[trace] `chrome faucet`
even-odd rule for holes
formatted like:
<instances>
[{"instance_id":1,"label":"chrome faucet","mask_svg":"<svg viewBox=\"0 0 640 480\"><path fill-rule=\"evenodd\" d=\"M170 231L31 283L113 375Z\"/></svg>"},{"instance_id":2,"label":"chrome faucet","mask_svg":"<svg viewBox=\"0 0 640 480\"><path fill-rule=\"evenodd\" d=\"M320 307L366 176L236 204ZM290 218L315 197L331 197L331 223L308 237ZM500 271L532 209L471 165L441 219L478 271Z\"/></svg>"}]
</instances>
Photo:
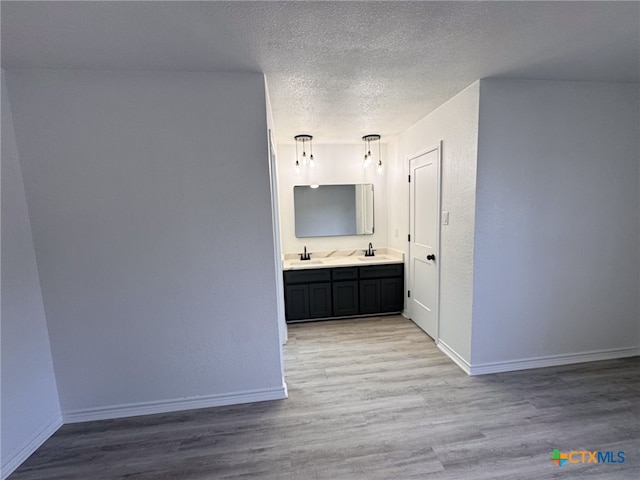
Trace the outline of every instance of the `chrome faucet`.
<instances>
[{"instance_id":1,"label":"chrome faucet","mask_svg":"<svg viewBox=\"0 0 640 480\"><path fill-rule=\"evenodd\" d=\"M304 246L304 253L300 254L300 260L302 261L311 259L311 254L307 252L306 246Z\"/></svg>"},{"instance_id":2,"label":"chrome faucet","mask_svg":"<svg viewBox=\"0 0 640 480\"><path fill-rule=\"evenodd\" d=\"M368 248L368 249L364 251L365 257L368 257L375 256L374 249L373 251L372 243L369 243Z\"/></svg>"}]
</instances>

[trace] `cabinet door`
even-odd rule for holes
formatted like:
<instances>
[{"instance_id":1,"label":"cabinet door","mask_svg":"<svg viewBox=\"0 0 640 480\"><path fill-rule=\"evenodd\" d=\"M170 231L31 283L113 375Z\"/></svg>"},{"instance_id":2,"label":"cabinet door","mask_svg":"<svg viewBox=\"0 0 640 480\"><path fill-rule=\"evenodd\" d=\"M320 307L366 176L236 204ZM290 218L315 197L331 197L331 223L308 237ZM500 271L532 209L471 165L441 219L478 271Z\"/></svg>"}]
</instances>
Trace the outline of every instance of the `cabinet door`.
<instances>
[{"instance_id":1,"label":"cabinet door","mask_svg":"<svg viewBox=\"0 0 640 480\"><path fill-rule=\"evenodd\" d=\"M286 320L297 320L309 318L310 314L309 309L309 290L307 285L287 285L285 289L285 300Z\"/></svg>"},{"instance_id":2,"label":"cabinet door","mask_svg":"<svg viewBox=\"0 0 640 480\"><path fill-rule=\"evenodd\" d=\"M308 284L309 294L309 318L315 318L330 317L332 313L331 290L331 284L329 283Z\"/></svg>"},{"instance_id":3,"label":"cabinet door","mask_svg":"<svg viewBox=\"0 0 640 480\"><path fill-rule=\"evenodd\" d=\"M403 287L403 278L385 278L380 280L380 312L395 312L402 311L404 306Z\"/></svg>"},{"instance_id":4,"label":"cabinet door","mask_svg":"<svg viewBox=\"0 0 640 480\"><path fill-rule=\"evenodd\" d=\"M380 313L380 280L376 279L360 279L360 314L371 314Z\"/></svg>"},{"instance_id":5,"label":"cabinet door","mask_svg":"<svg viewBox=\"0 0 640 480\"><path fill-rule=\"evenodd\" d=\"M333 282L333 315L338 316L357 315L359 310L358 307L358 280L350 281Z\"/></svg>"}]
</instances>

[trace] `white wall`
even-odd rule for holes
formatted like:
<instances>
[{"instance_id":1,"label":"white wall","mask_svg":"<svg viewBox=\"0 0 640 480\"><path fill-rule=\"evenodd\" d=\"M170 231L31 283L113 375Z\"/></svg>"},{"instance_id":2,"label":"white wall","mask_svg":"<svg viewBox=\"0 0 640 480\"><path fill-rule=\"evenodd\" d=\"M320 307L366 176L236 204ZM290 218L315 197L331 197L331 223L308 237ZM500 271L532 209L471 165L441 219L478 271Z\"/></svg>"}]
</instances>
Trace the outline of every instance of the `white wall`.
<instances>
[{"instance_id":1,"label":"white wall","mask_svg":"<svg viewBox=\"0 0 640 480\"><path fill-rule=\"evenodd\" d=\"M1 320L1 375L2 381L0 423L0 445L1 457L0 476L4 479L61 425L62 420L36 261L28 212L9 102L2 72L2 105L1 230L2 234L1 253L1 283L2 287Z\"/></svg>"},{"instance_id":2,"label":"white wall","mask_svg":"<svg viewBox=\"0 0 640 480\"><path fill-rule=\"evenodd\" d=\"M389 190L393 192L389 197L389 206L395 213L389 216L388 228L394 238L396 228L404 236L405 242L393 240L392 246L399 248L404 244L405 254L407 250L406 236L408 232L409 206L409 185L407 181L410 158L442 141L442 210L450 213L450 224L441 227L440 260L440 316L439 339L468 364L471 359L471 333L473 278L473 247L475 201L479 95L479 83L476 82L398 136L396 161L391 167Z\"/></svg>"},{"instance_id":3,"label":"white wall","mask_svg":"<svg viewBox=\"0 0 640 480\"><path fill-rule=\"evenodd\" d=\"M278 325L264 83L260 74L239 74L30 70L6 72L30 213L62 409L66 422L284 397Z\"/></svg>"},{"instance_id":4,"label":"white wall","mask_svg":"<svg viewBox=\"0 0 640 480\"><path fill-rule=\"evenodd\" d=\"M306 245L309 252L339 249L366 249L370 241L375 247L387 247L387 204L386 176L377 176L374 165L365 170L362 166L364 152L362 144L318 144L314 141L313 148L314 157L318 162L314 170L304 166L300 175L296 175L294 168L295 160L295 144L278 144L278 182L279 206L283 253L300 253ZM307 238L296 238L295 233L293 189L294 185L323 184L349 184L351 183L372 183L374 187L374 199L375 233L371 235L361 235ZM387 162L386 147L383 142L382 147L383 162ZM377 151L375 157L377 161Z\"/></svg>"},{"instance_id":5,"label":"white wall","mask_svg":"<svg viewBox=\"0 0 640 480\"><path fill-rule=\"evenodd\" d=\"M407 253L408 245L407 236L409 232L408 219L409 221L409 210L408 206L409 196L409 191L407 179L408 171L408 166L405 167L405 159L400 158L398 137L392 137L387 144L387 151L388 159L385 169L385 174L387 185L387 197L385 200L385 205L388 213L387 220L387 245L391 248Z\"/></svg>"},{"instance_id":6,"label":"white wall","mask_svg":"<svg viewBox=\"0 0 640 480\"><path fill-rule=\"evenodd\" d=\"M639 192L639 86L592 83L494 80L482 80L480 84L480 120L475 242L472 361L475 366L534 358L602 351L628 353L638 347L639 327Z\"/></svg>"}]
</instances>

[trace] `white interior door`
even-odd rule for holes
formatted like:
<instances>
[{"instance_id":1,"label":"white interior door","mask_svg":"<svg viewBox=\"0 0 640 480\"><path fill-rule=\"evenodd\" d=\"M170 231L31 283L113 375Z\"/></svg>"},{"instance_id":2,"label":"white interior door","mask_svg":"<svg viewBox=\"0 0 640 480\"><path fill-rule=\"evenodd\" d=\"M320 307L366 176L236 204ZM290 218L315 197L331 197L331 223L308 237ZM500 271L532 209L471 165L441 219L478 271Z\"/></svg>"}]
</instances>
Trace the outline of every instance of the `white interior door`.
<instances>
[{"instance_id":1,"label":"white interior door","mask_svg":"<svg viewBox=\"0 0 640 480\"><path fill-rule=\"evenodd\" d=\"M410 284L409 313L412 320L436 341L438 340L439 266L440 206L440 147L439 145L410 160L410 229L409 280Z\"/></svg>"}]
</instances>

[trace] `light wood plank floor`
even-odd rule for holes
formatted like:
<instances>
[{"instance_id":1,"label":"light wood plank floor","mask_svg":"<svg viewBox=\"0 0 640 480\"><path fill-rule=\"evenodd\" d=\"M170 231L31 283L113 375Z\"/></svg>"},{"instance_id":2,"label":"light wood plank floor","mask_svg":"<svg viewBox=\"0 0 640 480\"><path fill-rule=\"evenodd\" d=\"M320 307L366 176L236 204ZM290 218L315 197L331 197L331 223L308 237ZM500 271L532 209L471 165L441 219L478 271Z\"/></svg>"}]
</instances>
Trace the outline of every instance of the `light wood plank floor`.
<instances>
[{"instance_id":1,"label":"light wood plank floor","mask_svg":"<svg viewBox=\"0 0 640 480\"><path fill-rule=\"evenodd\" d=\"M635 479L640 478L640 360L636 358L474 377L468 377L446 358L414 324L399 316L290 325L286 357L286 375L290 398L285 400L64 426L12 475L10 480L175 479L297 479L369 480L434 479ZM567 464L560 468L548 460L555 447L562 451L577 450L625 451L626 462L620 464Z\"/></svg>"}]
</instances>

